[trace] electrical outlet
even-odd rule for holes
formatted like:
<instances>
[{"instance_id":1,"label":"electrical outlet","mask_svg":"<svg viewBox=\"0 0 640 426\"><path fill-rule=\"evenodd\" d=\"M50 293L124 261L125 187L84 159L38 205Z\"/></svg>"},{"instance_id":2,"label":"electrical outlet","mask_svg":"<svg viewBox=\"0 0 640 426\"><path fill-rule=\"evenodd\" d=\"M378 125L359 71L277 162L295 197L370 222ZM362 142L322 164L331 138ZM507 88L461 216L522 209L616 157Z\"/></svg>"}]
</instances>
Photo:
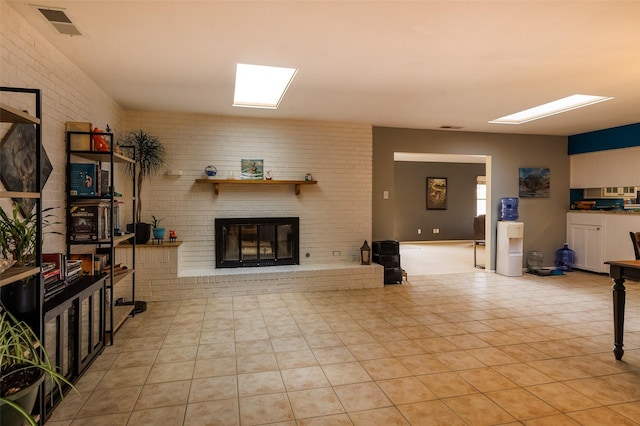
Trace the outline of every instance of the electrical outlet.
<instances>
[{"instance_id":1,"label":"electrical outlet","mask_svg":"<svg viewBox=\"0 0 640 426\"><path fill-rule=\"evenodd\" d=\"M419 228L418 227L417 233L420 234L422 233L422 230Z\"/></svg>"},{"instance_id":2,"label":"electrical outlet","mask_svg":"<svg viewBox=\"0 0 640 426\"><path fill-rule=\"evenodd\" d=\"M439 228L433 228L433 233L435 234L439 234L440 231Z\"/></svg>"},{"instance_id":3,"label":"electrical outlet","mask_svg":"<svg viewBox=\"0 0 640 426\"><path fill-rule=\"evenodd\" d=\"M339 251L333 251L333 256L340 256L341 254L341 252Z\"/></svg>"},{"instance_id":4,"label":"electrical outlet","mask_svg":"<svg viewBox=\"0 0 640 426\"><path fill-rule=\"evenodd\" d=\"M389 199L389 191L385 191L387 190L383 191L383 199Z\"/></svg>"}]
</instances>

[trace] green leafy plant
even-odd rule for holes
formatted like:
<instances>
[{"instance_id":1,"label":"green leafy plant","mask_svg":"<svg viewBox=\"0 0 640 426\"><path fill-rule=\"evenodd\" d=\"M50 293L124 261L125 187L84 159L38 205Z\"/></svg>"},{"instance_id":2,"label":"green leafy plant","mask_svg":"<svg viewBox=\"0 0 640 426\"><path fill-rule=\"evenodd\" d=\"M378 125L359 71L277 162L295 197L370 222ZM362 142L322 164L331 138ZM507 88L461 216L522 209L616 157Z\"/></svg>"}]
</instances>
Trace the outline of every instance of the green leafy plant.
<instances>
[{"instance_id":1,"label":"green leafy plant","mask_svg":"<svg viewBox=\"0 0 640 426\"><path fill-rule=\"evenodd\" d=\"M142 211L142 201L141 199L142 185L145 179L158 172L165 163L165 149L158 137L152 135L141 129L130 132L118 142L125 151L129 146L135 148L130 150L131 156L135 161L135 176L137 188L137 201L135 219L135 223L141 223ZM129 170L133 176L134 168L129 165Z\"/></svg>"},{"instance_id":2,"label":"green leafy plant","mask_svg":"<svg viewBox=\"0 0 640 426\"><path fill-rule=\"evenodd\" d=\"M29 212L23 219L21 216L19 205L15 202L11 216L0 206L0 252L3 258L8 259L10 254L17 266L29 266L35 264L37 222L38 216L35 212ZM57 216L51 213L54 207L42 209L42 223L43 229L61 222L50 222L51 218L56 218ZM61 235L60 233L55 231L50 233Z\"/></svg>"},{"instance_id":3,"label":"green leafy plant","mask_svg":"<svg viewBox=\"0 0 640 426\"><path fill-rule=\"evenodd\" d=\"M0 401L18 411L32 426L37 424L26 409L7 398L37 382L43 374L47 375L52 384L58 387L61 392L62 383L68 385L73 389L77 390L52 364L49 357L32 329L25 323L17 319L0 303L0 379L1 384Z\"/></svg>"},{"instance_id":4,"label":"green leafy plant","mask_svg":"<svg viewBox=\"0 0 640 426\"><path fill-rule=\"evenodd\" d=\"M151 224L154 229L157 228L158 228L159 222L163 220L164 219L159 219L155 217L157 216L152 216L152 220L153 219Z\"/></svg>"}]
</instances>

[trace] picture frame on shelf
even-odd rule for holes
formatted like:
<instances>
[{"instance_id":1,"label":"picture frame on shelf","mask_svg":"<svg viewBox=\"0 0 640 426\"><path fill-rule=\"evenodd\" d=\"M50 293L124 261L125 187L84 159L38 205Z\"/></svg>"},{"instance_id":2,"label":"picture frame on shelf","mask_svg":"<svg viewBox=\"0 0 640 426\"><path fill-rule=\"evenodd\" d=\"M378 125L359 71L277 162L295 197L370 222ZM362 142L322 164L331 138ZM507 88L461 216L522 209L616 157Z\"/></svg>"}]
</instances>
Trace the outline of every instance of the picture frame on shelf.
<instances>
[{"instance_id":1,"label":"picture frame on shelf","mask_svg":"<svg viewBox=\"0 0 640 426\"><path fill-rule=\"evenodd\" d=\"M260 159L241 159L241 179L246 180L264 180L264 160Z\"/></svg>"}]
</instances>

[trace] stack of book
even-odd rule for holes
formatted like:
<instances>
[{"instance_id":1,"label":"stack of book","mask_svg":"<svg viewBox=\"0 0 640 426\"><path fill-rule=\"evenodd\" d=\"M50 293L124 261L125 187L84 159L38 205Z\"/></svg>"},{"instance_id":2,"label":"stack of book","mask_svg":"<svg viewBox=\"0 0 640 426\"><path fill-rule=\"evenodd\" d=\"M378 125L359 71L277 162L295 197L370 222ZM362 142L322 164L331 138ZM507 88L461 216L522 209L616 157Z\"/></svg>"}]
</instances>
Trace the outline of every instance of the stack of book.
<instances>
[{"instance_id":1,"label":"stack of book","mask_svg":"<svg viewBox=\"0 0 640 426\"><path fill-rule=\"evenodd\" d=\"M44 281L44 294L45 300L64 290L65 286L65 282L62 278L61 271L58 265L54 262L42 262L42 270Z\"/></svg>"},{"instance_id":2,"label":"stack of book","mask_svg":"<svg viewBox=\"0 0 640 426\"><path fill-rule=\"evenodd\" d=\"M67 281L70 282L82 276L81 271L82 273L82 260L78 259L79 260L67 260L66 264L67 266Z\"/></svg>"}]
</instances>

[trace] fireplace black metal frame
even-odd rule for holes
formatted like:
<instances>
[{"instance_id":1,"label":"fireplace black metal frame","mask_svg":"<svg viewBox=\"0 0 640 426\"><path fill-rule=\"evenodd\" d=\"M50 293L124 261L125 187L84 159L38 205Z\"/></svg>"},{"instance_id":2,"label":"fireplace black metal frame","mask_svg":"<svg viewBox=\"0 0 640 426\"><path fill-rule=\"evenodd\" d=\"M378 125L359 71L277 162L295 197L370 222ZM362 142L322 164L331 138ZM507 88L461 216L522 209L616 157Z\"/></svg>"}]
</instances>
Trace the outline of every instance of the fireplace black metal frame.
<instances>
[{"instance_id":1,"label":"fireplace black metal frame","mask_svg":"<svg viewBox=\"0 0 640 426\"><path fill-rule=\"evenodd\" d=\"M260 218L225 218L215 219L215 244L216 268L258 267L263 266L295 265L299 264L299 217L262 217ZM260 250L257 250L257 259L242 259L240 238L243 232L238 232L238 260L230 260L224 258L224 252L225 248L222 241L224 233L224 227L235 226L258 226L276 226L279 225L292 225L291 246L291 257L285 257L279 258L277 248L275 248L275 258L260 259ZM261 247L260 242L260 230L257 233L257 247Z\"/></svg>"}]
</instances>

